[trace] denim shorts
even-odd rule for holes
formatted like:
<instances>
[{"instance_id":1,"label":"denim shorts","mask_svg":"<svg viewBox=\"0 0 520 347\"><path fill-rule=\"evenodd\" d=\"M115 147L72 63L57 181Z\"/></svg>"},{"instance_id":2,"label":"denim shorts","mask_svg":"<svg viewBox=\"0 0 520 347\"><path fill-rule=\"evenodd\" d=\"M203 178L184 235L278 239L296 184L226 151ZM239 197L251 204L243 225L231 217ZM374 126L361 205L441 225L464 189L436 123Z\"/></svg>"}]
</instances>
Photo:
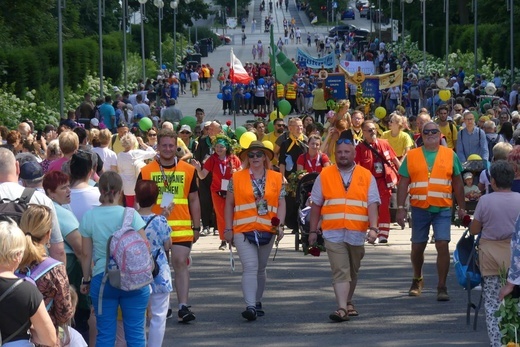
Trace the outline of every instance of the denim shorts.
<instances>
[{"instance_id":1,"label":"denim shorts","mask_svg":"<svg viewBox=\"0 0 520 347\"><path fill-rule=\"evenodd\" d=\"M442 241L451 241L451 209L443 210L437 213L433 213L421 208L411 207L412 227L411 243L426 243L428 240L430 226L433 226L435 240Z\"/></svg>"}]
</instances>

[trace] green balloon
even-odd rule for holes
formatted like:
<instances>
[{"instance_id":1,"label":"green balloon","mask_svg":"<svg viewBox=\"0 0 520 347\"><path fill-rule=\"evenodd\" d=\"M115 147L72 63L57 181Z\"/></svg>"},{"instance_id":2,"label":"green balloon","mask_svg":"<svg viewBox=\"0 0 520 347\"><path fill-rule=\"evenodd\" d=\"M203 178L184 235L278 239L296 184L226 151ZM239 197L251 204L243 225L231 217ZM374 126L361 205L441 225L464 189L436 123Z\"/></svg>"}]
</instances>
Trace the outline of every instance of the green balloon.
<instances>
[{"instance_id":1,"label":"green balloon","mask_svg":"<svg viewBox=\"0 0 520 347\"><path fill-rule=\"evenodd\" d=\"M241 126L240 126L236 128L235 133L237 139L239 140L242 135L246 132L247 132L247 129L245 127Z\"/></svg>"},{"instance_id":2,"label":"green balloon","mask_svg":"<svg viewBox=\"0 0 520 347\"><path fill-rule=\"evenodd\" d=\"M184 116L180 121L180 125L189 125L193 132L197 124L197 119L193 116Z\"/></svg>"},{"instance_id":3,"label":"green balloon","mask_svg":"<svg viewBox=\"0 0 520 347\"><path fill-rule=\"evenodd\" d=\"M273 132L274 130L274 122L272 121L270 121L267 126L268 132Z\"/></svg>"},{"instance_id":4,"label":"green balloon","mask_svg":"<svg viewBox=\"0 0 520 347\"><path fill-rule=\"evenodd\" d=\"M281 113L285 116L289 114L291 110L291 104L286 100L282 100L278 102L278 106L280 113Z\"/></svg>"},{"instance_id":5,"label":"green balloon","mask_svg":"<svg viewBox=\"0 0 520 347\"><path fill-rule=\"evenodd\" d=\"M149 130L153 127L153 123L151 119L147 117L145 117L141 119L138 124L140 129L145 132Z\"/></svg>"}]
</instances>

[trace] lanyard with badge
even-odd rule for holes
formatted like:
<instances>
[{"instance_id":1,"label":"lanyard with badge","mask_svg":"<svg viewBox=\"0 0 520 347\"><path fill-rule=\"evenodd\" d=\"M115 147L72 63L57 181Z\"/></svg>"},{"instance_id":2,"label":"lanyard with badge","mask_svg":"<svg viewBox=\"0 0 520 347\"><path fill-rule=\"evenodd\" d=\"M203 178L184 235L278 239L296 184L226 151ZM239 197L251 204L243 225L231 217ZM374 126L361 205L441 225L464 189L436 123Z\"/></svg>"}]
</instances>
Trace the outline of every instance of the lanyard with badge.
<instances>
[{"instance_id":1,"label":"lanyard with badge","mask_svg":"<svg viewBox=\"0 0 520 347\"><path fill-rule=\"evenodd\" d=\"M174 199L174 195L173 192L169 192L165 191L162 195L161 200L161 205L160 205L162 208L167 207L172 203ZM169 188L169 183L163 167L159 159L158 158L157 162L158 162L162 177L163 181L164 187ZM177 166L177 158L174 158L174 164L175 168L171 176L172 178L175 174L175 173Z\"/></svg>"},{"instance_id":2,"label":"lanyard with badge","mask_svg":"<svg viewBox=\"0 0 520 347\"><path fill-rule=\"evenodd\" d=\"M222 175L221 183L221 187L220 190L223 191L227 191L228 189L229 179L225 179L224 177L225 177L228 165L228 162L232 164L231 158L226 156L226 159L222 161L219 158L219 168Z\"/></svg>"},{"instance_id":3,"label":"lanyard with badge","mask_svg":"<svg viewBox=\"0 0 520 347\"><path fill-rule=\"evenodd\" d=\"M308 166L311 170L311 173L313 173L317 172L317 167L320 166L321 166L321 156L318 152L318 154L316 158L315 165L312 165L311 159L309 154L307 161L308 165Z\"/></svg>"},{"instance_id":4,"label":"lanyard with badge","mask_svg":"<svg viewBox=\"0 0 520 347\"><path fill-rule=\"evenodd\" d=\"M249 170L251 180L254 186L253 188L253 192L255 197L255 201L258 215L261 216L266 215L268 212L267 206L267 202L264 197L265 193L265 170L263 176L260 180L260 183L257 182L254 177L251 170ZM255 192L258 191L258 196ZM256 191L255 190L254 188L256 188Z\"/></svg>"}]
</instances>

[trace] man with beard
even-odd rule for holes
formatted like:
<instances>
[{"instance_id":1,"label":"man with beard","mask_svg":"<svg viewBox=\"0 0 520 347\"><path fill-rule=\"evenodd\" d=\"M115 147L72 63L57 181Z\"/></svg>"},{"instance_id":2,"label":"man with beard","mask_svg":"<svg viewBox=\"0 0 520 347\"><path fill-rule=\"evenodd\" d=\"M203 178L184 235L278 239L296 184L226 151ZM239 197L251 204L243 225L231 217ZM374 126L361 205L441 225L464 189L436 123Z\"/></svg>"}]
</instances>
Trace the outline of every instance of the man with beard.
<instances>
[{"instance_id":1,"label":"man with beard","mask_svg":"<svg viewBox=\"0 0 520 347\"><path fill-rule=\"evenodd\" d=\"M410 199L412 223L411 248L411 259L413 270L413 281L408 293L409 296L420 296L424 285L422 270L424 262L424 253L427 243L430 226L433 226L435 242L437 253L437 271L438 275L437 292L437 301L450 301L447 290L446 281L450 265L449 243L451 238L451 209L453 205L452 192L459 206L458 217L463 220L465 213L464 185L461 177L462 165L453 150L440 145L441 132L437 124L431 121L424 124L421 132L424 142L424 146L409 151L399 170L401 177L398 185L397 196L398 209L396 215L397 222L404 228L407 212L405 206L405 201L409 191Z\"/></svg>"},{"instance_id":2,"label":"man with beard","mask_svg":"<svg viewBox=\"0 0 520 347\"><path fill-rule=\"evenodd\" d=\"M201 211L197 185L195 177L195 168L184 161L178 161L176 156L177 152L177 136L171 129L162 129L158 135L158 144L159 158L142 168L138 180L152 180L156 182L160 190L157 202L152 209L155 214L162 215L161 201L169 195L175 205L167 219L171 230L171 263L173 267L176 292L179 306L178 317L179 322L185 323L195 319L194 313L189 309L188 300L189 284L190 278L187 263L193 243L199 239Z\"/></svg>"},{"instance_id":3,"label":"man with beard","mask_svg":"<svg viewBox=\"0 0 520 347\"><path fill-rule=\"evenodd\" d=\"M329 317L333 321L341 322L349 320L349 316L355 316L359 314L351 301L356 287L360 262L364 255L364 244L367 239L369 243L374 243L379 232L377 227L378 219L378 208L380 200L376 182L370 171L356 164L354 160L356 152L354 144L344 131L336 143L335 149L336 165L324 168L314 183L311 195L310 230L308 241L311 246L316 242L319 231L318 224L322 218L321 229L323 233L324 243L332 270L333 286L338 307Z\"/></svg>"},{"instance_id":4,"label":"man with beard","mask_svg":"<svg viewBox=\"0 0 520 347\"><path fill-rule=\"evenodd\" d=\"M449 111L447 105L442 105L437 108L436 113L437 117L437 123L439 124L439 128L444 136L447 143L447 147L451 149L455 149L456 147L458 132L456 127L452 120L448 120L448 115Z\"/></svg>"},{"instance_id":5,"label":"man with beard","mask_svg":"<svg viewBox=\"0 0 520 347\"><path fill-rule=\"evenodd\" d=\"M390 199L392 194L392 190L396 185L398 180L397 173L400 163L394 151L387 140L377 138L377 128L375 122L367 119L362 126L364 141L360 143L356 148L356 153L355 162L359 165L369 170L376 180L381 202L379 209L379 217L378 226L379 230L378 239L378 243L388 243L391 219L390 212Z\"/></svg>"}]
</instances>

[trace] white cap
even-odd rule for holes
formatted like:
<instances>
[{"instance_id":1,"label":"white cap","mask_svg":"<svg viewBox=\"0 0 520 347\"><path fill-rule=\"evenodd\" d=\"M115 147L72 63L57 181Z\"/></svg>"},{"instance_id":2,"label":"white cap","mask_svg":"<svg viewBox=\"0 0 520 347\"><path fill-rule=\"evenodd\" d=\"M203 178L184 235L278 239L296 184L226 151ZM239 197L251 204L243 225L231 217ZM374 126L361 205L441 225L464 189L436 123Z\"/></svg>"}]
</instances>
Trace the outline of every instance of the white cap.
<instances>
[{"instance_id":1,"label":"white cap","mask_svg":"<svg viewBox=\"0 0 520 347\"><path fill-rule=\"evenodd\" d=\"M99 125L99 120L95 118L92 118L90 121L91 126L96 127L100 126Z\"/></svg>"},{"instance_id":2,"label":"white cap","mask_svg":"<svg viewBox=\"0 0 520 347\"><path fill-rule=\"evenodd\" d=\"M192 132L191 127L189 125L185 124L186 125L182 125L179 131L179 133L184 131L188 131L191 135Z\"/></svg>"}]
</instances>

